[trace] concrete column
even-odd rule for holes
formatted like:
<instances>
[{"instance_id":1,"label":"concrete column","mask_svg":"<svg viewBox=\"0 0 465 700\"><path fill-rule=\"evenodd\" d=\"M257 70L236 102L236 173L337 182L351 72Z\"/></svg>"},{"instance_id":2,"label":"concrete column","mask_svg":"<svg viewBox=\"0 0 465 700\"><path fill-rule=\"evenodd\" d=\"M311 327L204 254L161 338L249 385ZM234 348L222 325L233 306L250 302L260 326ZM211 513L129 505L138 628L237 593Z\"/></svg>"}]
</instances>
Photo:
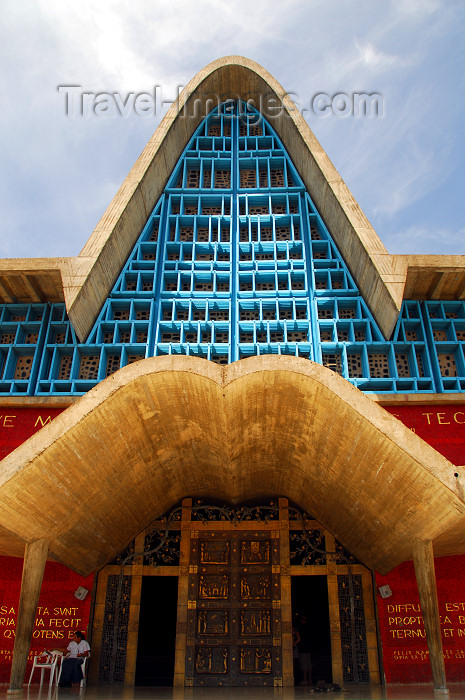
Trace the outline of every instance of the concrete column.
<instances>
[{"instance_id":1,"label":"concrete column","mask_svg":"<svg viewBox=\"0 0 465 700\"><path fill-rule=\"evenodd\" d=\"M32 636L37 610L49 545L48 540L40 539L26 545L24 558L21 587L14 648L10 680L9 692L13 692L22 688Z\"/></svg>"},{"instance_id":2,"label":"concrete column","mask_svg":"<svg viewBox=\"0 0 465 700\"><path fill-rule=\"evenodd\" d=\"M439 614L432 541L430 540L425 541L413 538L412 544L413 559L422 612L425 628L433 676L434 687L436 691L440 691L447 694L445 670Z\"/></svg>"}]
</instances>

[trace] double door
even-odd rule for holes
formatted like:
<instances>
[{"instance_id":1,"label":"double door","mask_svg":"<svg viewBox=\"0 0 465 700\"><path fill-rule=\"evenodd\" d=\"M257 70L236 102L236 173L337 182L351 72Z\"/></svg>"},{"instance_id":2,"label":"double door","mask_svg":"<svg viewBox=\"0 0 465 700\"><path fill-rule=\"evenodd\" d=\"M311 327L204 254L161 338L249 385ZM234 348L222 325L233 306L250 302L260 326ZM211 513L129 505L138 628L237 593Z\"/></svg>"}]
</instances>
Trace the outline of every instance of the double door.
<instances>
[{"instance_id":1,"label":"double door","mask_svg":"<svg viewBox=\"0 0 465 700\"><path fill-rule=\"evenodd\" d=\"M186 683L195 686L267 686L275 684L275 678L282 678L282 647L280 562L279 537L272 537L272 532L233 530L199 532L197 537L191 538L188 586L187 642L186 649Z\"/></svg>"}]
</instances>

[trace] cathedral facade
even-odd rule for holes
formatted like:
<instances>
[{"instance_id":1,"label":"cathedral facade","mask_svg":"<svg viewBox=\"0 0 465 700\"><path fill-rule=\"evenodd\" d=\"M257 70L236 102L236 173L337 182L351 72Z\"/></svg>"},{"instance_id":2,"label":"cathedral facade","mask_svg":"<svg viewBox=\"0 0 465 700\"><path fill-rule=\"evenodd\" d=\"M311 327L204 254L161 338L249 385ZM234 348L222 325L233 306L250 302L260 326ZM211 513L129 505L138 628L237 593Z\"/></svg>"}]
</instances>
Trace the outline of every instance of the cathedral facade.
<instances>
[{"instance_id":1,"label":"cathedral facade","mask_svg":"<svg viewBox=\"0 0 465 700\"><path fill-rule=\"evenodd\" d=\"M427 681L444 690L447 680L464 680L465 596L462 573L465 563L464 447L465 443L465 257L389 255L317 140L280 85L259 65L238 56L211 63L192 80L159 126L78 257L0 261L0 552L3 562L0 672L19 688L34 654L83 627L93 645L88 682L190 686L288 686L299 680L299 664L293 649L293 632L307 618L314 679L340 684ZM152 633L160 619L168 631L162 640Z\"/></svg>"}]
</instances>

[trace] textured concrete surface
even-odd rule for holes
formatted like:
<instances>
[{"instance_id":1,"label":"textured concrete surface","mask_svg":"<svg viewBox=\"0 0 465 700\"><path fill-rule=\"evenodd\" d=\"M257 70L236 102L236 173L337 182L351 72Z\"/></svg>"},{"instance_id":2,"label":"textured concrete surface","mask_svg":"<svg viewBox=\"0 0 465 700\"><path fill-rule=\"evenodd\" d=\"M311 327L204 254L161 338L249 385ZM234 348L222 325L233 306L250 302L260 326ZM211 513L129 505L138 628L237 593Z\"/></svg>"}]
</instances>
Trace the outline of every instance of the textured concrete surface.
<instances>
[{"instance_id":1,"label":"textured concrete surface","mask_svg":"<svg viewBox=\"0 0 465 700\"><path fill-rule=\"evenodd\" d=\"M124 368L94 388L0 462L0 552L19 555L24 542L44 538L50 542L50 555L83 575L100 568L126 546L141 530L186 496L215 498L231 503L284 495L316 519L368 568L385 572L412 556L411 538L434 541L436 556L465 552L465 504L459 495L461 486L453 465L401 423L335 373L309 360L287 356L252 357L223 367L195 357L171 356L147 359Z\"/></svg>"}]
</instances>

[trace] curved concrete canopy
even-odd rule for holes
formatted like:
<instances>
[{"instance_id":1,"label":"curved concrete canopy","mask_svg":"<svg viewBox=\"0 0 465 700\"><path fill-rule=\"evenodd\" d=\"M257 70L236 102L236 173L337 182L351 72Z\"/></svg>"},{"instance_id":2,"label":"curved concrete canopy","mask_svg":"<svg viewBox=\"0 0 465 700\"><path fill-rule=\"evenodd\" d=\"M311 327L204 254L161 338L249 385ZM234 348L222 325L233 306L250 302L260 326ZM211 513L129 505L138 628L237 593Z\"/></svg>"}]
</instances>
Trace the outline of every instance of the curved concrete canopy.
<instances>
[{"instance_id":1,"label":"curved concrete canopy","mask_svg":"<svg viewBox=\"0 0 465 700\"><path fill-rule=\"evenodd\" d=\"M117 554L138 533L185 496L211 497L234 503L276 495L287 496L318 520L367 566L385 572L411 556L411 537L434 540L439 554L465 552L465 502L456 494L457 481L451 464L398 421L340 377L324 367L299 358L263 356L251 358L222 367L195 357L151 358L126 367L94 388L0 463L0 547L4 554L21 554L20 544L43 537L50 541L50 556L83 574L99 568Z\"/></svg>"}]
</instances>

